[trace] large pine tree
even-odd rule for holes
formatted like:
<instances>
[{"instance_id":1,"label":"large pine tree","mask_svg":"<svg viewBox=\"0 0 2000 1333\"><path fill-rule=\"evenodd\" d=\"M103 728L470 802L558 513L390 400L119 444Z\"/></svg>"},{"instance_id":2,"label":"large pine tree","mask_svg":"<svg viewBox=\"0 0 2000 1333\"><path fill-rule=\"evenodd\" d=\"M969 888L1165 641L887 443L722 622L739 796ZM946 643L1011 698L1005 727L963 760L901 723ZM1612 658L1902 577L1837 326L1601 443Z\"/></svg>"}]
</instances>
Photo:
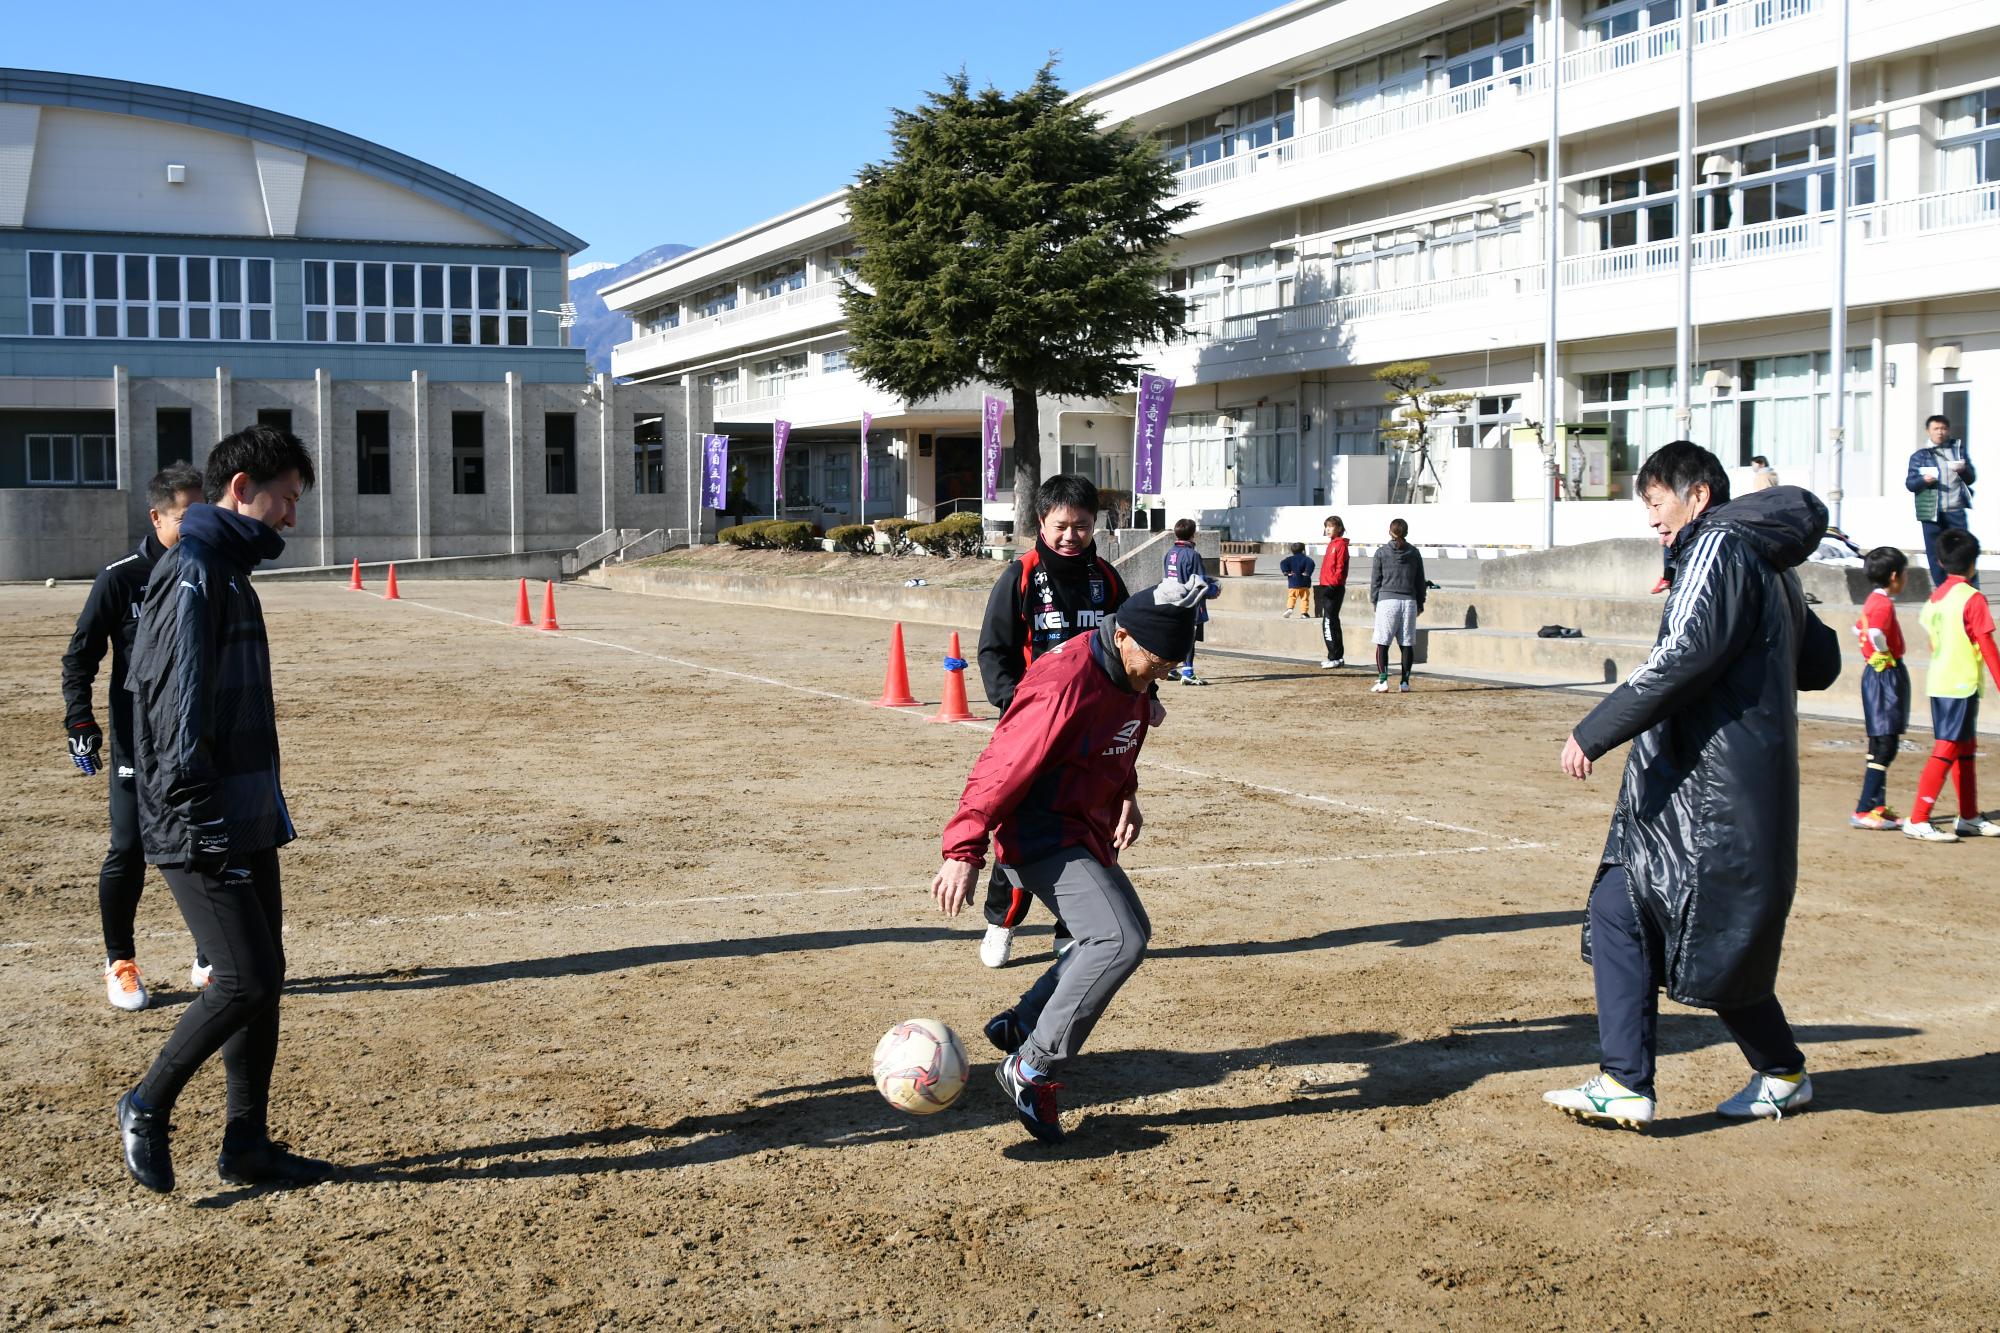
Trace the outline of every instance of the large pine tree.
<instances>
[{"instance_id":1,"label":"large pine tree","mask_svg":"<svg viewBox=\"0 0 2000 1333\"><path fill-rule=\"evenodd\" d=\"M1154 143L1120 127L1106 127L1101 114L1063 92L1050 63L1039 71L1030 87L1010 96L990 87L974 94L963 71L916 110L894 112L891 158L863 167L847 199L859 248L858 279L842 297L852 340L851 361L866 381L911 403L976 381L996 384L1012 394L1016 531L1028 531L1041 474L1037 396L1102 397L1132 389L1141 370L1138 349L1182 335L1185 304L1165 289L1166 245L1194 207L1170 204L1174 174Z\"/></svg>"}]
</instances>

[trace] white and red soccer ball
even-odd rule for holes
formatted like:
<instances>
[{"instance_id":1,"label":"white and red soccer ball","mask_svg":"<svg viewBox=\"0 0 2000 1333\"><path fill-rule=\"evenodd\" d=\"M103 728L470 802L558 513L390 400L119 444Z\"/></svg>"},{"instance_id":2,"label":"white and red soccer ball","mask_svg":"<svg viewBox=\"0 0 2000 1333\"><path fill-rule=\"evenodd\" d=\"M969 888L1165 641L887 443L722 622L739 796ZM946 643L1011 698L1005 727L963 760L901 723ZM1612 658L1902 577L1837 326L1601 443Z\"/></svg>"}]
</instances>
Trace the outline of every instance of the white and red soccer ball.
<instances>
[{"instance_id":1,"label":"white and red soccer ball","mask_svg":"<svg viewBox=\"0 0 2000 1333\"><path fill-rule=\"evenodd\" d=\"M969 1068L967 1056L957 1035L947 1025L935 1019L919 1018L896 1023L879 1041L873 1055L873 1079L882 1096L895 1108L916 1115L931 1114L951 1106L964 1091Z\"/></svg>"}]
</instances>

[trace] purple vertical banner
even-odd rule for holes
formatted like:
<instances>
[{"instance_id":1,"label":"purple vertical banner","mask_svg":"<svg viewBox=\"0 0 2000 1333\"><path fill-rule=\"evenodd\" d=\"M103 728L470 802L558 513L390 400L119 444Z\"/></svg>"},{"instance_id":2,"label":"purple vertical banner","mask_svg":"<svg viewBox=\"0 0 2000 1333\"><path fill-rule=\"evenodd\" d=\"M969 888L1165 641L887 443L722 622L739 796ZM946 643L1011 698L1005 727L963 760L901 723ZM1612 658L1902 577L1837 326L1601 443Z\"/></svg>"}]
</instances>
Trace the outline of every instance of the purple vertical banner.
<instances>
[{"instance_id":1,"label":"purple vertical banner","mask_svg":"<svg viewBox=\"0 0 2000 1333\"><path fill-rule=\"evenodd\" d=\"M1176 384L1171 378L1143 373L1139 380L1136 408L1135 429L1134 494L1157 495L1161 493L1162 454L1163 444Z\"/></svg>"},{"instance_id":2,"label":"purple vertical banner","mask_svg":"<svg viewBox=\"0 0 2000 1333\"><path fill-rule=\"evenodd\" d=\"M1002 423L1005 406L1003 399L993 395L982 395L982 454L983 500L997 501L1002 447L1001 439Z\"/></svg>"},{"instance_id":3,"label":"purple vertical banner","mask_svg":"<svg viewBox=\"0 0 2000 1333\"><path fill-rule=\"evenodd\" d=\"M703 438L703 463L704 479L702 504L708 508L722 510L727 502L728 436L707 433Z\"/></svg>"},{"instance_id":4,"label":"purple vertical banner","mask_svg":"<svg viewBox=\"0 0 2000 1333\"><path fill-rule=\"evenodd\" d=\"M868 521L866 515L869 473L869 434L872 424L872 413L865 411L861 415L860 431L859 498L856 511L857 515L857 522L864 523Z\"/></svg>"},{"instance_id":5,"label":"purple vertical banner","mask_svg":"<svg viewBox=\"0 0 2000 1333\"><path fill-rule=\"evenodd\" d=\"M791 426L788 421L774 420L773 425L773 441L774 449L773 506L774 516L782 516L784 505L784 471L785 457Z\"/></svg>"}]
</instances>

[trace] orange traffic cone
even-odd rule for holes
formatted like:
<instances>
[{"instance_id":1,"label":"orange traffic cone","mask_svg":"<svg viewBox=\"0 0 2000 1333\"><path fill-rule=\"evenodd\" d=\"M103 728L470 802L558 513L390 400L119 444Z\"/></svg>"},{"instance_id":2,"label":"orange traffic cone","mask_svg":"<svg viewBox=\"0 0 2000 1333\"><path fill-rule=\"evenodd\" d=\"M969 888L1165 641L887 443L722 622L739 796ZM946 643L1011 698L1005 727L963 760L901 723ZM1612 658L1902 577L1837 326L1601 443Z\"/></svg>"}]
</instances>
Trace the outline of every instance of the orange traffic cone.
<instances>
[{"instance_id":1,"label":"orange traffic cone","mask_svg":"<svg viewBox=\"0 0 2000 1333\"><path fill-rule=\"evenodd\" d=\"M960 642L958 632L952 632L949 654L945 660L945 674L940 712L928 720L933 722L952 723L978 720L968 709L964 672L967 664L960 654Z\"/></svg>"},{"instance_id":2,"label":"orange traffic cone","mask_svg":"<svg viewBox=\"0 0 2000 1333\"><path fill-rule=\"evenodd\" d=\"M883 693L875 706L882 707L906 707L917 706L918 702L910 693L902 627L899 622L893 626Z\"/></svg>"},{"instance_id":3,"label":"orange traffic cone","mask_svg":"<svg viewBox=\"0 0 2000 1333\"><path fill-rule=\"evenodd\" d=\"M525 577L519 581L515 617L513 623L517 627L525 627L532 626L533 622L530 615L529 603Z\"/></svg>"},{"instance_id":4,"label":"orange traffic cone","mask_svg":"<svg viewBox=\"0 0 2000 1333\"><path fill-rule=\"evenodd\" d=\"M362 590L363 586L358 558L353 561L350 579L349 590Z\"/></svg>"},{"instance_id":5,"label":"orange traffic cone","mask_svg":"<svg viewBox=\"0 0 2000 1333\"><path fill-rule=\"evenodd\" d=\"M399 593L395 565L391 562L388 566L384 600L399 600Z\"/></svg>"},{"instance_id":6,"label":"orange traffic cone","mask_svg":"<svg viewBox=\"0 0 2000 1333\"><path fill-rule=\"evenodd\" d=\"M559 631L559 626L556 619L553 591L554 585L551 579L546 586L541 618L538 628L543 631Z\"/></svg>"}]
</instances>

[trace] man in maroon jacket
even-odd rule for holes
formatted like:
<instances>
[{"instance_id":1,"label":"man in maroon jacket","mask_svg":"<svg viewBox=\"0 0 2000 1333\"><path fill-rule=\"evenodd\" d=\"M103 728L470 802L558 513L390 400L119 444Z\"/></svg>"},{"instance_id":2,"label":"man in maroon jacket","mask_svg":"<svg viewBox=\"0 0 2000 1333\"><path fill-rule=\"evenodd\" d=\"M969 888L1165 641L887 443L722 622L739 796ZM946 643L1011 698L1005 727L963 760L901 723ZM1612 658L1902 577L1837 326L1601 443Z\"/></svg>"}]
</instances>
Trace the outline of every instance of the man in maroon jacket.
<instances>
[{"instance_id":1,"label":"man in maroon jacket","mask_svg":"<svg viewBox=\"0 0 2000 1333\"><path fill-rule=\"evenodd\" d=\"M930 888L943 913L954 916L968 899L992 837L996 857L1012 883L1039 898L1069 925L1076 941L1014 1005L987 1023L985 1033L1007 1055L997 1074L1029 1132L1047 1142L1062 1139L1053 1075L1076 1054L1110 1001L1143 958L1151 924L1116 855L1140 835L1136 765L1152 713L1151 686L1174 671L1192 647L1196 612L1206 588L1170 580L1135 595L1091 633L1050 648L1028 668L1009 708L969 777L957 811L943 833L943 862Z\"/></svg>"}]
</instances>

